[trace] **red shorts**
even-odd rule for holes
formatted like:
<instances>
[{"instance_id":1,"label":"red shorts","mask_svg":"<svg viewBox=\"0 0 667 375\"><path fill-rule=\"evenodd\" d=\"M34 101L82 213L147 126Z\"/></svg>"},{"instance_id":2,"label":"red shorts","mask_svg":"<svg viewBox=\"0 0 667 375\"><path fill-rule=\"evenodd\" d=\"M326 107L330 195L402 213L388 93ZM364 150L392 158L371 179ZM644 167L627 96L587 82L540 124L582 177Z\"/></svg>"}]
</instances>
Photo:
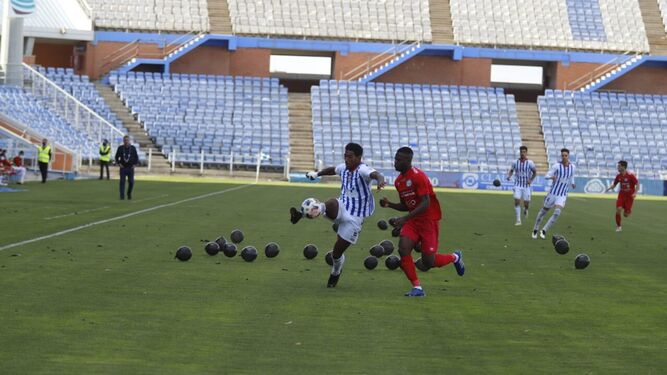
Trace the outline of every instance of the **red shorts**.
<instances>
[{"instance_id":1,"label":"red shorts","mask_svg":"<svg viewBox=\"0 0 667 375\"><path fill-rule=\"evenodd\" d=\"M400 233L402 237L406 237L412 240L416 244L421 242L422 253L429 254L434 254L438 251L439 231L439 221L431 220L409 220L402 228Z\"/></svg>"},{"instance_id":2,"label":"red shorts","mask_svg":"<svg viewBox=\"0 0 667 375\"><path fill-rule=\"evenodd\" d=\"M616 203L616 207L619 208L623 208L624 212L628 214L630 214L632 210L634 199L631 195L619 195Z\"/></svg>"}]
</instances>

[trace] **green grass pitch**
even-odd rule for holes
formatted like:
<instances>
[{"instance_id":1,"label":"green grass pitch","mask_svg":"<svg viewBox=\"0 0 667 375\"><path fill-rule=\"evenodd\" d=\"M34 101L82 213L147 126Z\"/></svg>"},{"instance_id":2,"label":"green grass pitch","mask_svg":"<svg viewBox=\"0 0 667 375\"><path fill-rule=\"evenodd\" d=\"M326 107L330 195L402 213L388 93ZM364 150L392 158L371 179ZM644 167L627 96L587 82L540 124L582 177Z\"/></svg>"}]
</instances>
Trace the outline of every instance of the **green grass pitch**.
<instances>
[{"instance_id":1,"label":"green grass pitch","mask_svg":"<svg viewBox=\"0 0 667 375\"><path fill-rule=\"evenodd\" d=\"M549 241L531 240L530 231L541 197L535 197L528 221L515 228L510 195L439 192L443 212L441 250L462 249L468 272L459 278L452 266L419 274L428 297L412 300L402 296L411 287L400 270L387 271L383 259L376 270L366 271L362 263L371 245L391 236L377 228L376 221L396 214L380 207L366 223L358 245L348 249L345 269L337 288L326 289L329 268L323 260L335 237L327 220L301 221L297 226L289 223L288 208L309 196L324 199L339 194L336 187L138 181L133 202L117 200L117 183L98 180L25 185L26 193L0 193L0 247L114 218L121 218L0 251L0 374L11 374L601 374L658 374L667 372L667 244L665 240L667 201L637 200L633 217L623 222L623 233L614 233L614 200L572 196L552 233L563 233L571 242L571 253L558 256ZM237 228L245 231L244 245L255 245L261 254L254 263L204 253L204 242ZM179 245L191 245L195 256L185 264L172 258ZM586 270L574 270L575 254L588 253L593 261ZM280 243L279 257L267 260L262 251L268 241ZM314 261L304 260L301 248L311 242L321 249ZM396 201L396 191L388 190L375 196L385 195ZM209 194L177 204L172 203Z\"/></svg>"}]
</instances>

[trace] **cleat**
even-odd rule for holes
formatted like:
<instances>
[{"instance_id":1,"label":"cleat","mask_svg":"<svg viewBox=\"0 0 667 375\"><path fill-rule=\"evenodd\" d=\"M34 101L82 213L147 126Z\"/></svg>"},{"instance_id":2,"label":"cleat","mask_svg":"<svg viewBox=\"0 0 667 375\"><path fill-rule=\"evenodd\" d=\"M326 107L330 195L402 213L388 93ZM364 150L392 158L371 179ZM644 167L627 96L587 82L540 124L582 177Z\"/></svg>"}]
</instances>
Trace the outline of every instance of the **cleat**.
<instances>
[{"instance_id":1,"label":"cleat","mask_svg":"<svg viewBox=\"0 0 667 375\"><path fill-rule=\"evenodd\" d=\"M546 240L546 232L543 228L543 230L541 230L539 234L540 238L544 240L545 238Z\"/></svg>"},{"instance_id":2,"label":"cleat","mask_svg":"<svg viewBox=\"0 0 667 375\"><path fill-rule=\"evenodd\" d=\"M460 250L458 250L453 253L456 254L458 259L454 264L456 271L459 276L463 276L465 272L465 267L462 258L462 254Z\"/></svg>"},{"instance_id":3,"label":"cleat","mask_svg":"<svg viewBox=\"0 0 667 375\"><path fill-rule=\"evenodd\" d=\"M538 232L537 230L533 230L532 233L531 237L533 238L531 239L537 239Z\"/></svg>"},{"instance_id":4,"label":"cleat","mask_svg":"<svg viewBox=\"0 0 667 375\"><path fill-rule=\"evenodd\" d=\"M515 224L515 226L521 226L522 224L522 222L520 221L516 221Z\"/></svg>"},{"instance_id":5,"label":"cleat","mask_svg":"<svg viewBox=\"0 0 667 375\"><path fill-rule=\"evenodd\" d=\"M424 293L423 289L414 287L408 292L404 294L407 297L424 297L425 295L425 291Z\"/></svg>"},{"instance_id":6,"label":"cleat","mask_svg":"<svg viewBox=\"0 0 667 375\"><path fill-rule=\"evenodd\" d=\"M617 232L621 232L622 231L622 227L621 226L617 226L616 231Z\"/></svg>"},{"instance_id":7,"label":"cleat","mask_svg":"<svg viewBox=\"0 0 667 375\"><path fill-rule=\"evenodd\" d=\"M329 288L333 288L336 287L337 283L341 274L337 275L330 274L327 284L328 289Z\"/></svg>"},{"instance_id":8,"label":"cleat","mask_svg":"<svg viewBox=\"0 0 667 375\"><path fill-rule=\"evenodd\" d=\"M290 216L291 216L290 220L292 224L296 224L303 216L302 213L295 208L291 206L290 211Z\"/></svg>"}]
</instances>

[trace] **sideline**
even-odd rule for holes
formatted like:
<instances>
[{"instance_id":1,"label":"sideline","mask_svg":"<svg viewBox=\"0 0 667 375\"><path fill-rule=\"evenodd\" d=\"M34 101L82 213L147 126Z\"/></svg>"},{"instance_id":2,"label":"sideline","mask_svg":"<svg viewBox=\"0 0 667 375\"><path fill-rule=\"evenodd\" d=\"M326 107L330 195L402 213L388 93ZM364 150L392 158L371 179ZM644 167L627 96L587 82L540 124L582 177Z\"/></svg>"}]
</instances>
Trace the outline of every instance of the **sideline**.
<instances>
[{"instance_id":1,"label":"sideline","mask_svg":"<svg viewBox=\"0 0 667 375\"><path fill-rule=\"evenodd\" d=\"M215 192L205 194L170 203L163 204L111 218L97 221L72 228L46 235L23 241L2 246L0 246L0 251L1 251L52 238L102 224L124 219L160 209L170 207L184 203L206 198L245 188L254 185L241 185L235 187Z\"/></svg>"}]
</instances>

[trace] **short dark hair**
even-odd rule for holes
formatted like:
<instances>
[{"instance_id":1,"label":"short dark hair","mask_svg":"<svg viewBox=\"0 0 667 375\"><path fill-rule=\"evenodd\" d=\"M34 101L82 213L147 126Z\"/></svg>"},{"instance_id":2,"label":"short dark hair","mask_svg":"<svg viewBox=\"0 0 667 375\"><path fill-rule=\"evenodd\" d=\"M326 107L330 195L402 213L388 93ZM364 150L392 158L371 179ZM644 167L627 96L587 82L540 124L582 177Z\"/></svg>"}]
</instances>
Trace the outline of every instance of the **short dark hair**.
<instances>
[{"instance_id":1,"label":"short dark hair","mask_svg":"<svg viewBox=\"0 0 667 375\"><path fill-rule=\"evenodd\" d=\"M621 161L618 161L618 164L622 166L627 169L628 165L627 161L623 160L619 160Z\"/></svg>"},{"instance_id":2,"label":"short dark hair","mask_svg":"<svg viewBox=\"0 0 667 375\"><path fill-rule=\"evenodd\" d=\"M519 151L524 151L522 150L528 151L528 148L527 147L522 145L519 149L521 150Z\"/></svg>"},{"instance_id":3,"label":"short dark hair","mask_svg":"<svg viewBox=\"0 0 667 375\"><path fill-rule=\"evenodd\" d=\"M398 149L396 153L400 153L408 155L411 157L413 157L414 153L412 149L411 148L406 146L407 147L402 147Z\"/></svg>"},{"instance_id":4,"label":"short dark hair","mask_svg":"<svg viewBox=\"0 0 667 375\"><path fill-rule=\"evenodd\" d=\"M565 148L563 148L559 151L562 153L565 152L569 155L570 152L569 149Z\"/></svg>"},{"instance_id":5,"label":"short dark hair","mask_svg":"<svg viewBox=\"0 0 667 375\"><path fill-rule=\"evenodd\" d=\"M348 143L345 147L345 151L350 151L354 153L354 155L358 157L363 156L363 147L360 145L356 143Z\"/></svg>"}]
</instances>

